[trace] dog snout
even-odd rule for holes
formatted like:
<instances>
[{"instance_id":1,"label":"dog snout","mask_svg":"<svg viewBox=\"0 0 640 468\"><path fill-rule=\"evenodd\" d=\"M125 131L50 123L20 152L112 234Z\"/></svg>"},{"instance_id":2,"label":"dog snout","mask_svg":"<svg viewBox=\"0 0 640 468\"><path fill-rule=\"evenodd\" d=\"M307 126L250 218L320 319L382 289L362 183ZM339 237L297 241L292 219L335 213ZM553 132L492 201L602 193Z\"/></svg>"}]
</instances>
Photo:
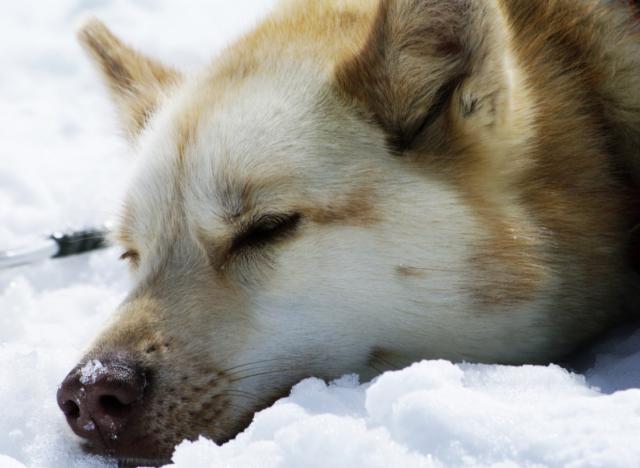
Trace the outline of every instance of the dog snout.
<instances>
[{"instance_id":1,"label":"dog snout","mask_svg":"<svg viewBox=\"0 0 640 468\"><path fill-rule=\"evenodd\" d=\"M115 449L118 445L128 443L120 439L127 426L132 420L137 409L141 407L148 382L144 370L130 358L118 356L91 359L74 368L65 378L57 393L57 402L73 431L79 436L104 449Z\"/></svg>"}]
</instances>

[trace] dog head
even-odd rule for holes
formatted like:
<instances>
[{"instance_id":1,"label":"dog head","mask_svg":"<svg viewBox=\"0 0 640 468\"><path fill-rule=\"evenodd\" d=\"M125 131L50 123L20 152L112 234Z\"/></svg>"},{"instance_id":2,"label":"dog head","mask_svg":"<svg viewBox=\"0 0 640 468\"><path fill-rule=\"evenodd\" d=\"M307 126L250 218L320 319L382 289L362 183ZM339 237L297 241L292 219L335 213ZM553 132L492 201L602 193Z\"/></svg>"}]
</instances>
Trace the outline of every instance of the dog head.
<instances>
[{"instance_id":1,"label":"dog head","mask_svg":"<svg viewBox=\"0 0 640 468\"><path fill-rule=\"evenodd\" d=\"M80 30L80 39L99 66L120 113L122 125L139 154L139 168L128 193L115 239L131 267L135 285L116 315L60 389L58 399L74 431L91 442L98 452L148 462L167 460L176 442L203 434L219 442L230 439L250 421L252 414L286 393L292 384L309 375L332 378L354 371L367 378L393 362L399 365L417 357L519 360L533 358L529 345L543 339L522 332L534 319L524 313L505 319L488 313L481 328L471 324L468 311L535 303L540 285L551 281L540 260L545 255L534 226L502 198L504 191L529 164L525 152L531 134L520 72L512 62L501 14L492 2L399 0L380 2L287 2L256 30L223 52L207 69L188 77L129 48L95 20Z\"/></svg>"}]
</instances>

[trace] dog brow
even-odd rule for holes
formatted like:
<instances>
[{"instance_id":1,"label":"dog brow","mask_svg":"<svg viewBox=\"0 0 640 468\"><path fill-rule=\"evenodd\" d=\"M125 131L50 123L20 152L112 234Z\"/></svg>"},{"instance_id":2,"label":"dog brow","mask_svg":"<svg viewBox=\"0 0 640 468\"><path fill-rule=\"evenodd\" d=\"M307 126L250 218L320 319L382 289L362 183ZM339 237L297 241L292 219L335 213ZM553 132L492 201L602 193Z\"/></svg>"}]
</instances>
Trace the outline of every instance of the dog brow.
<instances>
[{"instance_id":1,"label":"dog brow","mask_svg":"<svg viewBox=\"0 0 640 468\"><path fill-rule=\"evenodd\" d=\"M245 184L236 184L229 182L230 183L225 183L218 187L217 192L217 197L222 208L223 218L226 222L232 222L240 217L245 213L250 210L251 207L249 202L250 198L250 194L249 190Z\"/></svg>"}]
</instances>

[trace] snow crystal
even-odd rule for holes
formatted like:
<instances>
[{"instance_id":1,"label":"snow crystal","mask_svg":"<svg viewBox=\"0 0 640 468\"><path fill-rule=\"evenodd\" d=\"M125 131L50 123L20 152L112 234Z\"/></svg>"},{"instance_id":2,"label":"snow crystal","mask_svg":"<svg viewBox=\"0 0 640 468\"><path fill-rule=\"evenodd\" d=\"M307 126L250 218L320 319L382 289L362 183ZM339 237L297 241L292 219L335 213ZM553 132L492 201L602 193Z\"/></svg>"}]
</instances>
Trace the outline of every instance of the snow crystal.
<instances>
[{"instance_id":1,"label":"snow crystal","mask_svg":"<svg viewBox=\"0 0 640 468\"><path fill-rule=\"evenodd\" d=\"M84 385L91 384L95 383L97 378L106 373L106 369L104 365L98 360L93 359L86 362L80 370L80 382Z\"/></svg>"},{"instance_id":2,"label":"snow crystal","mask_svg":"<svg viewBox=\"0 0 640 468\"><path fill-rule=\"evenodd\" d=\"M486 366L427 361L379 377L374 382L361 384L351 375L329 384L317 379L307 379L292 388L291 395L256 415L252 424L234 440L219 446L205 439L180 444L173 455L173 467L322 467L553 466L639 466L640 455L640 328L635 326L592 349L573 374L558 366ZM4 2L0 23L0 36L9 47L0 47L0 131L0 249L24 244L51 230L102 223L117 210L132 162L126 146L119 137L112 109L99 79L75 42L73 26L89 12L105 20L117 33L163 60L192 70L265 11L274 0L246 0L242 5L224 0L147 1L91 0L53 0L49 2ZM114 462L83 453L56 405L55 394L59 384L107 320L130 286L117 248L93 254L0 272L0 468L42 467L47 468L114 467ZM100 362L90 362L80 371L87 384L100 373Z\"/></svg>"},{"instance_id":3,"label":"snow crystal","mask_svg":"<svg viewBox=\"0 0 640 468\"><path fill-rule=\"evenodd\" d=\"M92 431L96 429L95 423L92 421L88 421L83 427L84 430L88 431Z\"/></svg>"}]
</instances>

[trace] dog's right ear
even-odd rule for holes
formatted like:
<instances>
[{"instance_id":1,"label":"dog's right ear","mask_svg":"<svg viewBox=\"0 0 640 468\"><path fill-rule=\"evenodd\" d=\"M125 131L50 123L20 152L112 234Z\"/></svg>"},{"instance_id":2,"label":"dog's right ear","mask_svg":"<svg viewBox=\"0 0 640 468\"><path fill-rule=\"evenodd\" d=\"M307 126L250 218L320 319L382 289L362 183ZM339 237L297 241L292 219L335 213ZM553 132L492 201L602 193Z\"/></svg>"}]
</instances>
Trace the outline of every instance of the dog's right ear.
<instances>
[{"instance_id":1,"label":"dog's right ear","mask_svg":"<svg viewBox=\"0 0 640 468\"><path fill-rule=\"evenodd\" d=\"M121 123L125 131L130 138L135 138L146 125L150 117L160 104L163 97L171 87L175 86L180 80L180 74L174 69L167 67L152 59L148 58L124 44L100 21L96 19L90 19L78 31L79 41L88 52L99 67L110 91L112 97L118 108Z\"/></svg>"}]
</instances>

